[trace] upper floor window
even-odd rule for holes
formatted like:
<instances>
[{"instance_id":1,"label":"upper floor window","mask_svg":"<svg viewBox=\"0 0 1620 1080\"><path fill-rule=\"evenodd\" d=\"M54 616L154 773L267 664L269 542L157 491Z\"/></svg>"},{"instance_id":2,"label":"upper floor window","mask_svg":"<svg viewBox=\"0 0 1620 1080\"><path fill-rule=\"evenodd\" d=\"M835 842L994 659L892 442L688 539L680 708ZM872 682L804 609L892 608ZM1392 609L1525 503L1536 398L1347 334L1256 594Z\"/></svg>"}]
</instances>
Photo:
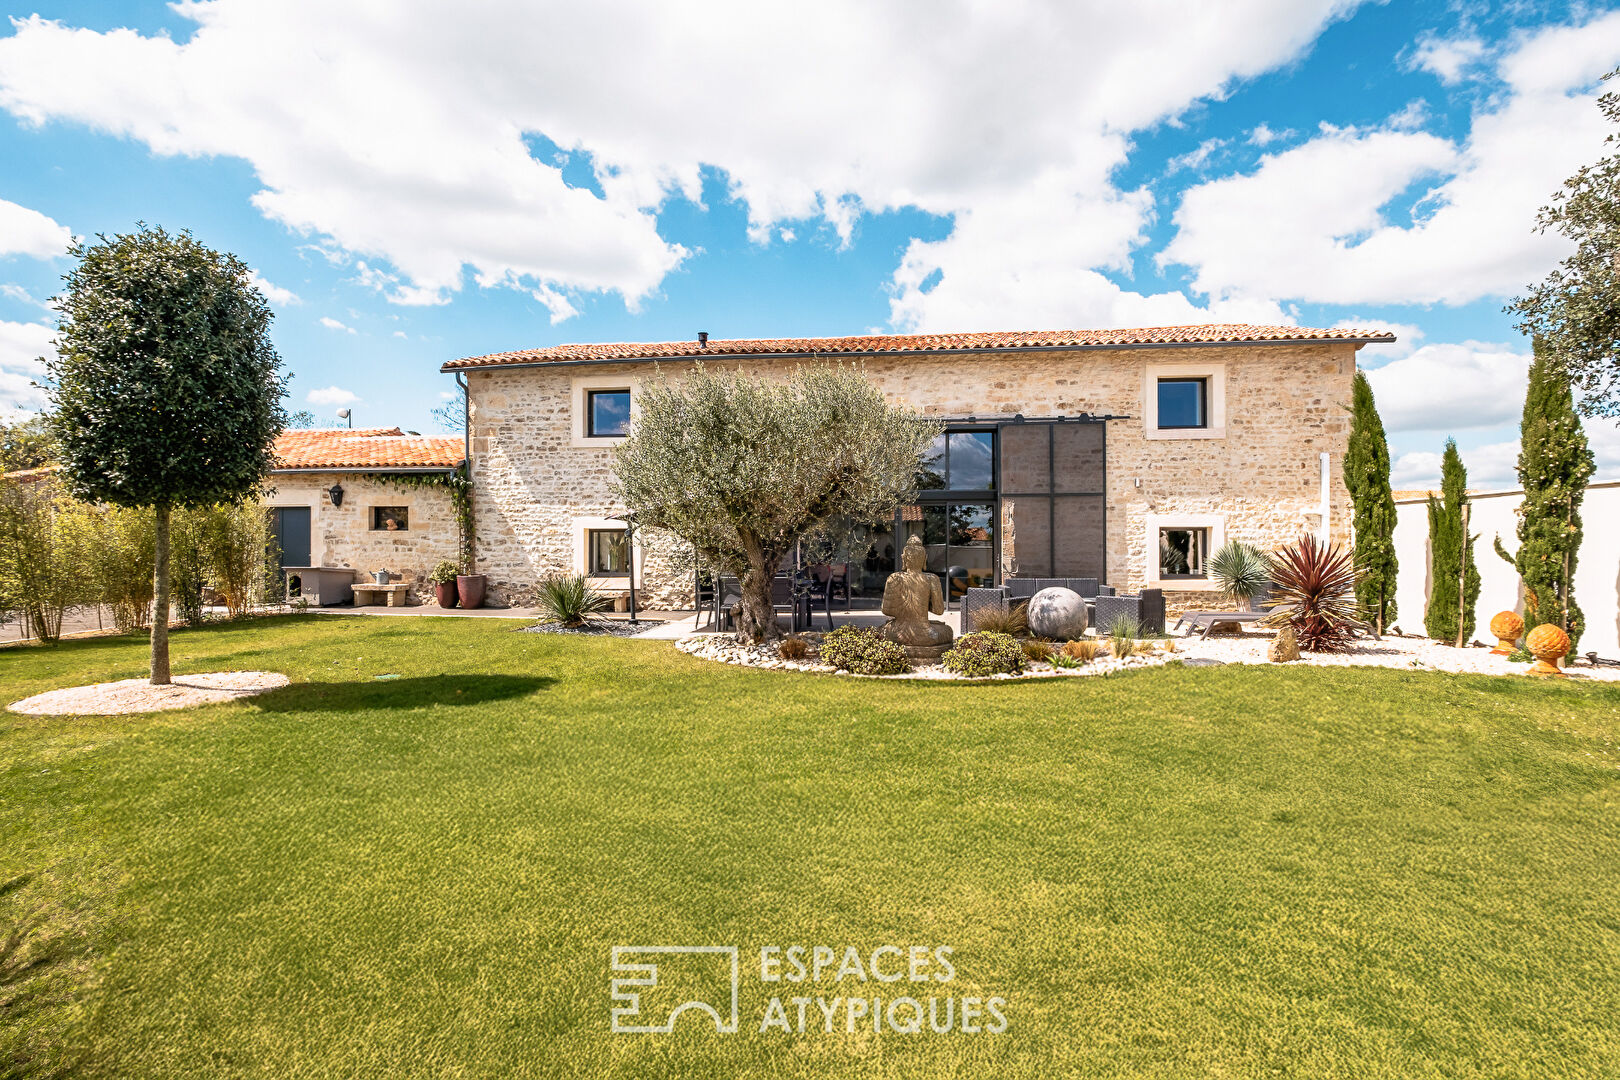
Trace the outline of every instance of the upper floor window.
<instances>
[{"instance_id":1,"label":"upper floor window","mask_svg":"<svg viewBox=\"0 0 1620 1080\"><path fill-rule=\"evenodd\" d=\"M951 431L938 436L924 456L919 469L918 488L925 491L989 491L995 489L995 434L987 431Z\"/></svg>"},{"instance_id":2,"label":"upper floor window","mask_svg":"<svg viewBox=\"0 0 1620 1080\"><path fill-rule=\"evenodd\" d=\"M1203 429L1209 427L1208 406L1208 379L1201 377L1176 377L1157 379L1157 428L1162 429Z\"/></svg>"},{"instance_id":3,"label":"upper floor window","mask_svg":"<svg viewBox=\"0 0 1620 1080\"><path fill-rule=\"evenodd\" d=\"M591 438L622 437L629 435L631 392L628 388L588 390L586 396L586 436Z\"/></svg>"}]
</instances>

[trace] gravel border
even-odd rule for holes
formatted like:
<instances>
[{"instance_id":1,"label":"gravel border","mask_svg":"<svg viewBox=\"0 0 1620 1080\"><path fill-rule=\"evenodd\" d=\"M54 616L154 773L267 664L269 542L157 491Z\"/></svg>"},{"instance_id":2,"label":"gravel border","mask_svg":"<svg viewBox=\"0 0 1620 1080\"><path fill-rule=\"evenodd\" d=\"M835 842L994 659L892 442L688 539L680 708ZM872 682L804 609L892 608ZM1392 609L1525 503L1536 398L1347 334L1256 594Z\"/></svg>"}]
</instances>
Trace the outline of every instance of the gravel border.
<instances>
[{"instance_id":1,"label":"gravel border","mask_svg":"<svg viewBox=\"0 0 1620 1080\"><path fill-rule=\"evenodd\" d=\"M652 629L658 624L649 622L634 626L618 621L599 621L576 628L569 628L557 623L542 623L521 628L519 632L557 635L630 637L639 635Z\"/></svg>"},{"instance_id":2,"label":"gravel border","mask_svg":"<svg viewBox=\"0 0 1620 1080\"><path fill-rule=\"evenodd\" d=\"M9 707L12 712L30 715L119 715L179 709L236 700L287 686L291 680L279 673L260 671L222 672L174 676L170 685L154 686L146 677L49 691L12 703Z\"/></svg>"}]
</instances>

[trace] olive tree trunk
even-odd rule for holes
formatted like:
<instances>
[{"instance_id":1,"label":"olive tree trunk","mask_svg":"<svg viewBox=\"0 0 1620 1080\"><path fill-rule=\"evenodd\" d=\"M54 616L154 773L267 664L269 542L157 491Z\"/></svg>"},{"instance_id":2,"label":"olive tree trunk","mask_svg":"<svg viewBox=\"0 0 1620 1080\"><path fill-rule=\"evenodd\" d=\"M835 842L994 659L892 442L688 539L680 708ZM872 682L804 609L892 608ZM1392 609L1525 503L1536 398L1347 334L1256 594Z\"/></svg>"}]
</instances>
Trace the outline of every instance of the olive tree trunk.
<instances>
[{"instance_id":1,"label":"olive tree trunk","mask_svg":"<svg viewBox=\"0 0 1620 1080\"><path fill-rule=\"evenodd\" d=\"M155 508L156 529L155 550L154 607L151 635L150 683L154 685L166 685L171 682L168 640L170 615L170 505L160 502Z\"/></svg>"},{"instance_id":2,"label":"olive tree trunk","mask_svg":"<svg viewBox=\"0 0 1620 1080\"><path fill-rule=\"evenodd\" d=\"M780 559L768 560L762 558L754 562L740 580L741 602L737 633L741 640L755 645L779 639L782 635L773 606L771 593L773 581L780 564Z\"/></svg>"}]
</instances>

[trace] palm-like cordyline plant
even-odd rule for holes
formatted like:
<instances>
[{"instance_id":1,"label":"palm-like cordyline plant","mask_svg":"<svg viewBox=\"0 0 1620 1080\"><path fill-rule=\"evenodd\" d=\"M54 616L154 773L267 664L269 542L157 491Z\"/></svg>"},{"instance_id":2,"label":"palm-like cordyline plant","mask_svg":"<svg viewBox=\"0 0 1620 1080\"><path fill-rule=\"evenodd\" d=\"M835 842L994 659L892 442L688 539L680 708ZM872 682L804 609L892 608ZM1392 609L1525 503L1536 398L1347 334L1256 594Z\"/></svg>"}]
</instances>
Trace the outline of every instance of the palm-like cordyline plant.
<instances>
[{"instance_id":1,"label":"palm-like cordyline plant","mask_svg":"<svg viewBox=\"0 0 1620 1080\"><path fill-rule=\"evenodd\" d=\"M1347 650L1364 626L1356 617L1357 604L1354 592L1357 574L1351 554L1336 545L1324 545L1313 536L1307 535L1294 545L1275 552L1272 557L1272 596L1278 603L1264 623L1271 626L1292 625L1301 650L1311 652L1335 652Z\"/></svg>"}]
</instances>

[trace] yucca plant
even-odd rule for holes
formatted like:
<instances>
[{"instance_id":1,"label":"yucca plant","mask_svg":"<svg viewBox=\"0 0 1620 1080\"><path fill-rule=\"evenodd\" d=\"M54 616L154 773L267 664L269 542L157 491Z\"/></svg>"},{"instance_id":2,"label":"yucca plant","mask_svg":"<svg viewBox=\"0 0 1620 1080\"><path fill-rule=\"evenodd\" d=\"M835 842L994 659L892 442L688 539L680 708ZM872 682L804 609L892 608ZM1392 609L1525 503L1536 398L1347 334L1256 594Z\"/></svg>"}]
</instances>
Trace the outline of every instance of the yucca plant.
<instances>
[{"instance_id":1,"label":"yucca plant","mask_svg":"<svg viewBox=\"0 0 1620 1080\"><path fill-rule=\"evenodd\" d=\"M1296 544L1273 553L1272 594L1278 604L1264 621L1265 626L1292 625L1302 652L1339 652L1348 650L1364 626L1356 617L1357 603L1354 591L1357 575L1351 553L1335 545L1325 545L1309 534Z\"/></svg>"},{"instance_id":2,"label":"yucca plant","mask_svg":"<svg viewBox=\"0 0 1620 1080\"><path fill-rule=\"evenodd\" d=\"M597 592L584 575L559 574L546 577L539 582L536 595L536 606L542 611L542 622L558 623L568 628L577 628L596 620L595 616L612 608L612 599Z\"/></svg>"},{"instance_id":3,"label":"yucca plant","mask_svg":"<svg viewBox=\"0 0 1620 1080\"><path fill-rule=\"evenodd\" d=\"M1272 579L1271 560L1259 549L1240 541L1227 541L1209 561L1209 572L1224 594L1236 604L1247 604L1255 597L1265 592Z\"/></svg>"}]
</instances>

